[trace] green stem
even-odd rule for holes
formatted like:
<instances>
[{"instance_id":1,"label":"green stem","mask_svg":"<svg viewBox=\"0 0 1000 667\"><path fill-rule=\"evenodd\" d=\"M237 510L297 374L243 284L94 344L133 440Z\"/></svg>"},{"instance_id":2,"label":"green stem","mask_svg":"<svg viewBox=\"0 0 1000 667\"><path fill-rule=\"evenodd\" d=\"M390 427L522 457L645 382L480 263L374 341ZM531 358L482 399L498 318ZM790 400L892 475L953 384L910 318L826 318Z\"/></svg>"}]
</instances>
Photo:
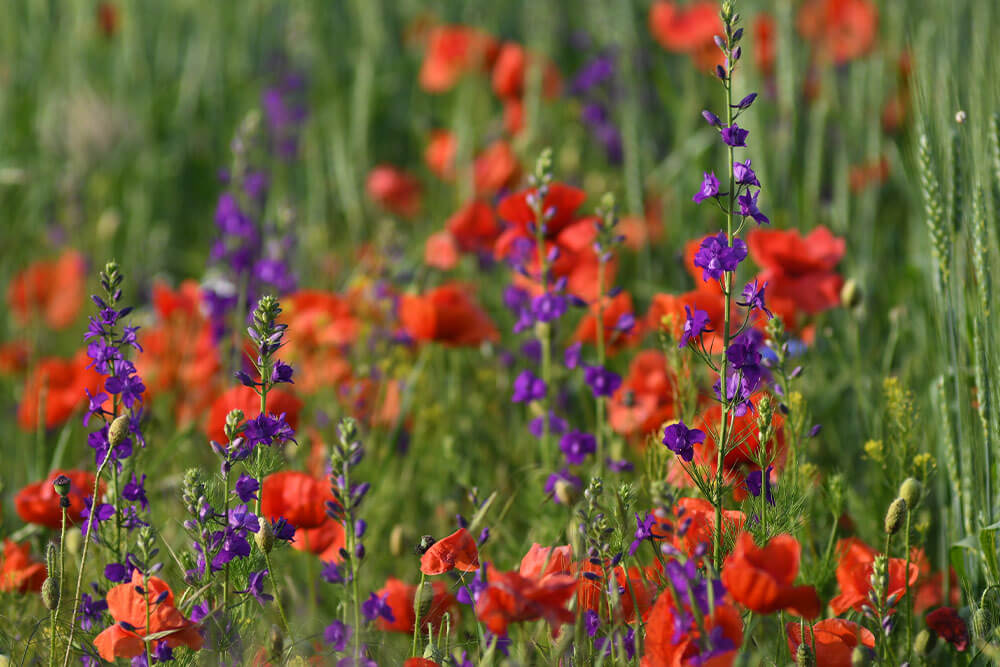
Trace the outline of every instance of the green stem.
<instances>
[{"instance_id":1,"label":"green stem","mask_svg":"<svg viewBox=\"0 0 1000 667\"><path fill-rule=\"evenodd\" d=\"M603 368L605 361L605 357L603 308L605 265L603 258L599 258L598 271L598 287L596 325L596 341L598 361L598 365ZM602 464L603 459L604 399L600 396L596 396L596 424L595 428L596 448L596 464L599 469Z\"/></svg>"},{"instance_id":2,"label":"green stem","mask_svg":"<svg viewBox=\"0 0 1000 667\"><path fill-rule=\"evenodd\" d=\"M281 600L277 584L277 580L270 559L269 552L264 552L265 563L268 571L268 575L275 592L274 596L274 600L285 634L290 637L292 633L285 614Z\"/></svg>"},{"instance_id":3,"label":"green stem","mask_svg":"<svg viewBox=\"0 0 1000 667\"><path fill-rule=\"evenodd\" d=\"M419 631L421 618L420 614L421 604L421 598L424 588L426 574L421 570L420 583L416 591L414 604L415 614L415 619L412 642L411 655L417 657Z\"/></svg>"},{"instance_id":4,"label":"green stem","mask_svg":"<svg viewBox=\"0 0 1000 667\"><path fill-rule=\"evenodd\" d=\"M145 603L145 610L146 622L143 635L144 646L146 661L147 665L153 665L150 652L150 642L144 638L150 633L150 617L151 617L149 601L149 590L148 583L149 579L148 574L144 573L143 580L143 591Z\"/></svg>"},{"instance_id":5,"label":"green stem","mask_svg":"<svg viewBox=\"0 0 1000 667\"><path fill-rule=\"evenodd\" d=\"M904 571L904 598L903 607L906 611L906 646L907 660L911 659L911 655L913 643L912 634L912 622L913 610L911 605L910 596L909 570L911 561L910 546L910 529L911 513L908 507L907 509L905 523L905 530L904 543L906 563L906 567Z\"/></svg>"},{"instance_id":6,"label":"green stem","mask_svg":"<svg viewBox=\"0 0 1000 667\"><path fill-rule=\"evenodd\" d=\"M552 469L552 454L550 445L549 388L551 377L551 328L548 322L538 322L535 327L535 332L540 341L542 349L542 378L545 384L545 394L541 401L543 427L541 444L543 465L546 470ZM547 280L548 264L544 238L545 220L543 202L540 197L534 206L534 211L536 219L536 244L539 266L539 278L543 293L547 291Z\"/></svg>"},{"instance_id":7,"label":"green stem","mask_svg":"<svg viewBox=\"0 0 1000 667\"><path fill-rule=\"evenodd\" d=\"M61 505L61 527L60 534L57 585L58 595L56 607L52 614L51 621L51 631L49 665L52 667L55 663L55 645L56 623L60 615L64 593L63 583L66 523L66 508Z\"/></svg>"}]
</instances>

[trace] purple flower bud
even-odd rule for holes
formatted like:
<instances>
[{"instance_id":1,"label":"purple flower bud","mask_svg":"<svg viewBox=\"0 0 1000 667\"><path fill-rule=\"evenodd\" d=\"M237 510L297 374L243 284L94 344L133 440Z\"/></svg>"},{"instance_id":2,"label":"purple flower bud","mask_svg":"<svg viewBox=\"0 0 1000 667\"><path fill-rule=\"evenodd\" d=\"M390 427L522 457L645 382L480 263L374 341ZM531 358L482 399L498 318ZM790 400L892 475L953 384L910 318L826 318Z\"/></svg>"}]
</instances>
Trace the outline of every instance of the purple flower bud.
<instances>
[{"instance_id":1,"label":"purple flower bud","mask_svg":"<svg viewBox=\"0 0 1000 667\"><path fill-rule=\"evenodd\" d=\"M702 111L702 115L708 124L714 127L722 128L722 123L718 116L707 110Z\"/></svg>"}]
</instances>

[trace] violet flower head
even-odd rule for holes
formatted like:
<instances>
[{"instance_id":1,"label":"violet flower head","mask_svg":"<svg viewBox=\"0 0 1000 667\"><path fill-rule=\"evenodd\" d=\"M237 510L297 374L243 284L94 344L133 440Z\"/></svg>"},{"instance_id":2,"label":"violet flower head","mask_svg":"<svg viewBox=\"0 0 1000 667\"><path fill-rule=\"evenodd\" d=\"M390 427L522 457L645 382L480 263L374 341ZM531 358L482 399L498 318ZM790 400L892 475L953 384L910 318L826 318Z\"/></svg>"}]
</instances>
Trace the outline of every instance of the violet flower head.
<instances>
[{"instance_id":1,"label":"violet flower head","mask_svg":"<svg viewBox=\"0 0 1000 667\"><path fill-rule=\"evenodd\" d=\"M576 430L572 430L561 437L560 444L560 449L563 453L568 463L575 465L582 464L587 456L596 452L596 438L592 434Z\"/></svg>"},{"instance_id":2,"label":"violet flower head","mask_svg":"<svg viewBox=\"0 0 1000 667\"><path fill-rule=\"evenodd\" d=\"M721 231L715 236L709 236L704 239L694 257L694 265L704 270L702 276L704 281L711 279L720 280L724 273L735 271L739 264L746 258L748 251L745 242L738 237L734 236L732 246L728 245L726 233Z\"/></svg>"},{"instance_id":3,"label":"violet flower head","mask_svg":"<svg viewBox=\"0 0 1000 667\"><path fill-rule=\"evenodd\" d=\"M622 379L620 375L601 366L587 366L585 369L585 382L590 387L592 392L595 397L611 397L621 385Z\"/></svg>"},{"instance_id":4,"label":"violet flower head","mask_svg":"<svg viewBox=\"0 0 1000 667\"><path fill-rule=\"evenodd\" d=\"M258 497L256 493L260 490L260 485L257 479L243 472L235 484L235 492L239 498L243 503L247 503Z\"/></svg>"},{"instance_id":5,"label":"violet flower head","mask_svg":"<svg viewBox=\"0 0 1000 667\"><path fill-rule=\"evenodd\" d=\"M723 140L725 144L731 147L746 147L746 141L749 131L742 129L735 123L731 126L722 128L720 132Z\"/></svg>"},{"instance_id":6,"label":"violet flower head","mask_svg":"<svg viewBox=\"0 0 1000 667\"><path fill-rule=\"evenodd\" d=\"M552 292L547 292L535 298L532 302L532 312L536 320L540 322L551 322L561 317L567 311L567 300L565 296Z\"/></svg>"},{"instance_id":7,"label":"violet flower head","mask_svg":"<svg viewBox=\"0 0 1000 667\"><path fill-rule=\"evenodd\" d=\"M380 617L391 623L396 621L394 615L387 601L387 595L381 597L372 592L368 599L362 603L362 612L365 618L369 621L373 621Z\"/></svg>"},{"instance_id":8,"label":"violet flower head","mask_svg":"<svg viewBox=\"0 0 1000 667\"><path fill-rule=\"evenodd\" d=\"M700 189L691 199L696 203L700 203L707 199L717 197L720 192L720 183L714 172L709 173L707 172L703 174L703 181Z\"/></svg>"},{"instance_id":9,"label":"violet flower head","mask_svg":"<svg viewBox=\"0 0 1000 667\"><path fill-rule=\"evenodd\" d=\"M759 189L752 193L748 191L738 197L739 209L740 215L754 219L759 224L770 224L769 218L759 210L757 203L760 192Z\"/></svg>"},{"instance_id":10,"label":"violet flower head","mask_svg":"<svg viewBox=\"0 0 1000 667\"><path fill-rule=\"evenodd\" d=\"M567 347L564 353L564 365L569 369L575 369L580 364L581 358L582 342L577 342Z\"/></svg>"},{"instance_id":11,"label":"violet flower head","mask_svg":"<svg viewBox=\"0 0 1000 667\"><path fill-rule=\"evenodd\" d=\"M689 429L682 420L665 428L662 443L671 451L678 455L685 461L690 463L694 455L694 445L704 442L706 436L705 432L699 429Z\"/></svg>"},{"instance_id":12,"label":"violet flower head","mask_svg":"<svg viewBox=\"0 0 1000 667\"><path fill-rule=\"evenodd\" d=\"M568 426L567 422L550 410L548 424L550 434L559 435L564 434L567 430ZM532 435L540 440L543 437L545 425L544 418L540 416L533 419L529 424L529 430Z\"/></svg>"},{"instance_id":13,"label":"violet flower head","mask_svg":"<svg viewBox=\"0 0 1000 667\"><path fill-rule=\"evenodd\" d=\"M564 468L559 471L550 474L545 485L544 490L546 495L554 498L557 503L562 503L560 496L556 491L557 485L561 483L566 484L578 490L582 488L582 480L578 477L569 472L568 468Z\"/></svg>"},{"instance_id":14,"label":"violet flower head","mask_svg":"<svg viewBox=\"0 0 1000 667\"><path fill-rule=\"evenodd\" d=\"M273 596L263 592L263 587L265 578L269 570L265 569L257 572L252 572L248 575L247 588L234 591L240 594L250 594L263 607L265 603L274 600Z\"/></svg>"},{"instance_id":15,"label":"violet flower head","mask_svg":"<svg viewBox=\"0 0 1000 667\"><path fill-rule=\"evenodd\" d=\"M737 161L733 163L733 170L736 183L740 185L751 185L760 187L760 183L758 180L754 171L751 167L751 161L749 158L743 162Z\"/></svg>"},{"instance_id":16,"label":"violet flower head","mask_svg":"<svg viewBox=\"0 0 1000 667\"><path fill-rule=\"evenodd\" d=\"M759 470L751 471L747 476L745 480L745 484L748 491L754 498L760 497L761 492L763 487L766 502L772 506L776 505L772 492L772 487L770 478L772 470L775 468L771 465L766 468L766 476Z\"/></svg>"},{"instance_id":17,"label":"violet flower head","mask_svg":"<svg viewBox=\"0 0 1000 667\"><path fill-rule=\"evenodd\" d=\"M547 391L546 383L542 379L537 377L529 370L524 370L515 378L513 394L511 399L513 403L529 402L541 399L546 395Z\"/></svg>"},{"instance_id":18,"label":"violet flower head","mask_svg":"<svg viewBox=\"0 0 1000 667\"><path fill-rule=\"evenodd\" d=\"M353 628L338 620L334 620L324 631L324 639L335 651L340 652L344 650L353 635Z\"/></svg>"},{"instance_id":19,"label":"violet flower head","mask_svg":"<svg viewBox=\"0 0 1000 667\"><path fill-rule=\"evenodd\" d=\"M691 341L700 337L703 333L713 331L709 328L710 322L710 318L707 312L696 308L692 311L690 307L685 304L686 317L678 347L683 348L687 346Z\"/></svg>"},{"instance_id":20,"label":"violet flower head","mask_svg":"<svg viewBox=\"0 0 1000 667\"><path fill-rule=\"evenodd\" d=\"M741 306L747 308L751 311L758 310L766 314L767 318L770 319L774 317L772 313L768 309L765 302L765 289L768 283L759 284L758 280L754 279L753 281L746 284L742 292L743 301L736 302Z\"/></svg>"}]
</instances>

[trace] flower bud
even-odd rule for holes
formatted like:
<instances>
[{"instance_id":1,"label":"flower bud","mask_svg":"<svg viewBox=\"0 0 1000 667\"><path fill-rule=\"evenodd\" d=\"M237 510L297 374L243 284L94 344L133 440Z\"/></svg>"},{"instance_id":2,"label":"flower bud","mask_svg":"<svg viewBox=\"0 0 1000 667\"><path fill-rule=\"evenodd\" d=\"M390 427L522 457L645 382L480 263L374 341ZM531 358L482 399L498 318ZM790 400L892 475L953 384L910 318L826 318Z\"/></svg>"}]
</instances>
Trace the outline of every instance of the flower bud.
<instances>
[{"instance_id":1,"label":"flower bud","mask_svg":"<svg viewBox=\"0 0 1000 667\"><path fill-rule=\"evenodd\" d=\"M795 659L797 667L815 667L816 662L809 646L804 640L799 646L796 652Z\"/></svg>"},{"instance_id":2,"label":"flower bud","mask_svg":"<svg viewBox=\"0 0 1000 667\"><path fill-rule=\"evenodd\" d=\"M908 512L907 502L901 496L892 502L889 507L885 517L884 530L888 535L892 535L898 532L902 526Z\"/></svg>"},{"instance_id":3,"label":"flower bud","mask_svg":"<svg viewBox=\"0 0 1000 667\"><path fill-rule=\"evenodd\" d=\"M262 553L269 554L274 544L274 535L272 527L269 521L265 519L260 521L260 529L255 536L255 542Z\"/></svg>"},{"instance_id":4,"label":"flower bud","mask_svg":"<svg viewBox=\"0 0 1000 667\"><path fill-rule=\"evenodd\" d=\"M70 492L71 480L66 475L60 474L53 482L53 487L59 496L64 497Z\"/></svg>"},{"instance_id":5,"label":"flower bud","mask_svg":"<svg viewBox=\"0 0 1000 667\"><path fill-rule=\"evenodd\" d=\"M50 575L44 581L41 588L41 598L46 608L51 611L56 609L59 601L59 597L60 593L58 584L54 578Z\"/></svg>"},{"instance_id":6,"label":"flower bud","mask_svg":"<svg viewBox=\"0 0 1000 667\"><path fill-rule=\"evenodd\" d=\"M860 645L855 647L851 654L851 667L862 667L870 663L865 651Z\"/></svg>"},{"instance_id":7,"label":"flower bud","mask_svg":"<svg viewBox=\"0 0 1000 667\"><path fill-rule=\"evenodd\" d=\"M851 309L858 307L862 303L863 295L857 283L854 279L849 279L845 281L840 293L840 300L843 307Z\"/></svg>"},{"instance_id":8,"label":"flower bud","mask_svg":"<svg viewBox=\"0 0 1000 667\"><path fill-rule=\"evenodd\" d=\"M570 505L575 503L579 495L577 487L571 483L563 479L559 479L554 486L554 494L561 504Z\"/></svg>"},{"instance_id":9,"label":"flower bud","mask_svg":"<svg viewBox=\"0 0 1000 667\"><path fill-rule=\"evenodd\" d=\"M124 414L117 417L110 425L108 433L108 439L109 443L112 448L119 446L125 440L129 433L130 419L128 415Z\"/></svg>"},{"instance_id":10,"label":"flower bud","mask_svg":"<svg viewBox=\"0 0 1000 667\"><path fill-rule=\"evenodd\" d=\"M915 478L909 477L901 485L899 491L899 497L903 499L906 503L907 508L911 510L916 508L920 501L923 489L921 482Z\"/></svg>"},{"instance_id":11,"label":"flower bud","mask_svg":"<svg viewBox=\"0 0 1000 667\"><path fill-rule=\"evenodd\" d=\"M923 628L917 635L914 640L913 647L913 653L917 656L927 656L933 649L936 642L936 635L928 630Z\"/></svg>"},{"instance_id":12,"label":"flower bud","mask_svg":"<svg viewBox=\"0 0 1000 667\"><path fill-rule=\"evenodd\" d=\"M421 585L416 588L414 600L414 608L415 617L418 622L426 617L430 610L434 596L434 592L431 583L426 581Z\"/></svg>"}]
</instances>

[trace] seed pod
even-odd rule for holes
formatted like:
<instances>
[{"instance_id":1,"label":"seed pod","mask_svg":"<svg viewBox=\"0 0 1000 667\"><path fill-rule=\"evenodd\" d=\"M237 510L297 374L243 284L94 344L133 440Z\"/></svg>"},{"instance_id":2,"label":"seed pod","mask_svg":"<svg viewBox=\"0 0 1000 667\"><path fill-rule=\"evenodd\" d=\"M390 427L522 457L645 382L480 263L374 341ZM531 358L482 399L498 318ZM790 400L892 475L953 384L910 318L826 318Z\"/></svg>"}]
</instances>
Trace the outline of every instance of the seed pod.
<instances>
[{"instance_id":1,"label":"seed pod","mask_svg":"<svg viewBox=\"0 0 1000 667\"><path fill-rule=\"evenodd\" d=\"M41 588L41 597L44 605L50 611L55 610L58 605L59 599L59 587L57 582L52 576L48 576L44 581Z\"/></svg>"},{"instance_id":2,"label":"seed pod","mask_svg":"<svg viewBox=\"0 0 1000 667\"><path fill-rule=\"evenodd\" d=\"M898 532L902 526L908 511L907 502L901 496L891 503L885 517L884 530L888 535L892 535Z\"/></svg>"},{"instance_id":3,"label":"seed pod","mask_svg":"<svg viewBox=\"0 0 1000 667\"><path fill-rule=\"evenodd\" d=\"M899 491L899 497L903 499L906 503L908 510L916 509L920 501L923 489L921 482L915 478L909 477L901 485Z\"/></svg>"},{"instance_id":4,"label":"seed pod","mask_svg":"<svg viewBox=\"0 0 1000 667\"><path fill-rule=\"evenodd\" d=\"M927 656L933 649L936 642L936 635L928 630L924 629L919 632L914 640L913 647L914 654L918 656Z\"/></svg>"},{"instance_id":5,"label":"seed pod","mask_svg":"<svg viewBox=\"0 0 1000 667\"><path fill-rule=\"evenodd\" d=\"M110 425L108 433L108 440L111 447L118 447L126 438L129 431L130 419L128 415L123 414L117 417Z\"/></svg>"},{"instance_id":6,"label":"seed pod","mask_svg":"<svg viewBox=\"0 0 1000 667\"><path fill-rule=\"evenodd\" d=\"M274 545L274 534L270 522L265 519L265 520L260 521L260 529L255 536L255 541L259 549L265 554L269 554Z\"/></svg>"},{"instance_id":7,"label":"seed pod","mask_svg":"<svg viewBox=\"0 0 1000 667\"><path fill-rule=\"evenodd\" d=\"M64 497L69 493L71 485L71 479L65 475L61 474L53 481L53 487L59 496Z\"/></svg>"},{"instance_id":8,"label":"seed pod","mask_svg":"<svg viewBox=\"0 0 1000 667\"><path fill-rule=\"evenodd\" d=\"M798 667L815 667L815 660L812 652L808 644L804 640L799 646L796 652L795 660Z\"/></svg>"},{"instance_id":9,"label":"seed pod","mask_svg":"<svg viewBox=\"0 0 1000 667\"><path fill-rule=\"evenodd\" d=\"M419 586L415 592L414 603L414 610L416 617L415 621L419 626L419 622L425 618L429 612L433 601L434 593L433 588L430 582L424 582L422 586Z\"/></svg>"}]
</instances>

